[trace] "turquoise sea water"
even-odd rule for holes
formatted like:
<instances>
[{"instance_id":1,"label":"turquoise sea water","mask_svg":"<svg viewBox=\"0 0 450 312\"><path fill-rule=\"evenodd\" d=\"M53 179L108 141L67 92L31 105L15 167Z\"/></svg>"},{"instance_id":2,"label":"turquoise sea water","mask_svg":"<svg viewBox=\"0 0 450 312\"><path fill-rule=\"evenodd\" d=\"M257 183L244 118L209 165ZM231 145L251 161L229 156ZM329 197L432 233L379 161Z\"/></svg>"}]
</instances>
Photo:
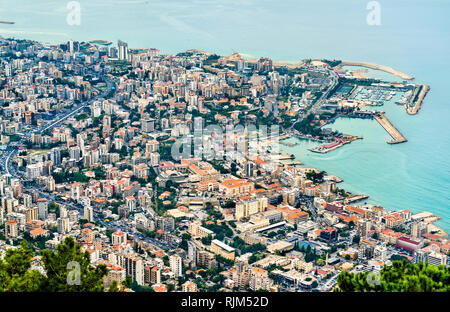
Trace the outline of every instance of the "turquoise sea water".
<instances>
[{"instance_id":1,"label":"turquoise sea water","mask_svg":"<svg viewBox=\"0 0 450 312\"><path fill-rule=\"evenodd\" d=\"M389 209L409 209L415 212L428 210L444 218L436 224L450 233L449 117L450 29L450 0L381 0L381 26L369 26L366 22L366 0L303 0L284 0L280 1L254 0L81 0L81 26L70 26L66 24L67 1L0 0L0 20L15 20L15 25L0 25L0 35L7 37L27 38L53 43L75 40L107 39L115 42L119 39L128 42L130 47L157 47L164 53L176 53L193 47L225 55L238 51L255 57L266 56L276 60L291 61L307 58L330 58L371 62L386 65L415 76L417 81L432 86L418 115L406 115L402 107L388 104L382 108L390 120L408 140L406 144L390 145L385 142L391 138L376 121L339 119L331 126L345 133L360 135L365 138L327 154L315 154L306 150L316 144L304 141L291 149L306 166L321 168L344 179L344 186L351 191L370 195L370 202L378 203ZM390 75L370 69L370 76L392 79Z\"/></svg>"}]
</instances>

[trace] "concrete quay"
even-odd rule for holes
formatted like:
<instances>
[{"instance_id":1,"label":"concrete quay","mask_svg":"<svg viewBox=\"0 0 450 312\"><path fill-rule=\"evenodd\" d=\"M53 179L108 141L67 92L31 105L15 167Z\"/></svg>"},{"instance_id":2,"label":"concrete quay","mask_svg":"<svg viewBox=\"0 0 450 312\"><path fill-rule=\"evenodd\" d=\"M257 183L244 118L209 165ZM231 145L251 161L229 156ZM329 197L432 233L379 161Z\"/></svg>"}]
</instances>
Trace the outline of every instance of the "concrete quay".
<instances>
[{"instance_id":1,"label":"concrete quay","mask_svg":"<svg viewBox=\"0 0 450 312\"><path fill-rule=\"evenodd\" d=\"M415 106L410 106L406 105L406 110L408 114L412 115L417 114L421 107L421 105L427 93L429 92L430 88L428 85L421 85L421 88L419 93L417 96L417 100L414 105ZM415 97L416 96L413 96L412 101L414 101Z\"/></svg>"},{"instance_id":2,"label":"concrete quay","mask_svg":"<svg viewBox=\"0 0 450 312\"><path fill-rule=\"evenodd\" d=\"M390 136L394 139L391 141L386 142L389 144L396 144L400 143L407 142L407 140L401 133L386 117L383 112L375 112L374 111L373 116L380 124L390 135Z\"/></svg>"}]
</instances>

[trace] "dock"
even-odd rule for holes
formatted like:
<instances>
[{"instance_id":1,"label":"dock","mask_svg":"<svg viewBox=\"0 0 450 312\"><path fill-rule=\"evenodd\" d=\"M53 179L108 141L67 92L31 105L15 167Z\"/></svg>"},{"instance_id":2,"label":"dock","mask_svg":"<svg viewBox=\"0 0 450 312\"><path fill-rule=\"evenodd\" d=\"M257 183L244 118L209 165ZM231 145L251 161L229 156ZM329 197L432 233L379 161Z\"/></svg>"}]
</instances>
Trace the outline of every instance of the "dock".
<instances>
[{"instance_id":1,"label":"dock","mask_svg":"<svg viewBox=\"0 0 450 312\"><path fill-rule=\"evenodd\" d=\"M300 161L293 161L289 162L285 161L281 161L282 164L288 166L300 166L305 165Z\"/></svg>"},{"instance_id":2,"label":"dock","mask_svg":"<svg viewBox=\"0 0 450 312\"><path fill-rule=\"evenodd\" d=\"M293 147L297 145L297 143L293 143L281 141L278 142L281 144L289 147Z\"/></svg>"},{"instance_id":3,"label":"dock","mask_svg":"<svg viewBox=\"0 0 450 312\"><path fill-rule=\"evenodd\" d=\"M332 175L327 175L327 177L328 177L333 181L337 183L339 183L343 182L343 179L339 178L338 176Z\"/></svg>"},{"instance_id":4,"label":"dock","mask_svg":"<svg viewBox=\"0 0 450 312\"><path fill-rule=\"evenodd\" d=\"M354 140L363 139L363 137L359 136L343 135L344 139L341 139L331 144L320 146L309 150L316 153L320 153L324 154L341 147L354 141Z\"/></svg>"},{"instance_id":5,"label":"dock","mask_svg":"<svg viewBox=\"0 0 450 312\"><path fill-rule=\"evenodd\" d=\"M389 134L393 139L393 140L386 142L389 144L396 144L400 143L407 142L407 140L401 133L387 118L382 112L374 112L373 115L374 117L380 124Z\"/></svg>"},{"instance_id":6,"label":"dock","mask_svg":"<svg viewBox=\"0 0 450 312\"><path fill-rule=\"evenodd\" d=\"M417 95L416 93L413 97L412 101L413 101L417 98L416 102L412 104L414 104L414 106L408 106L406 103L405 106L406 110L408 114L412 115L417 114L417 113L421 107L423 101L427 93L429 92L430 88L428 85L420 85L420 93L419 90Z\"/></svg>"},{"instance_id":7,"label":"dock","mask_svg":"<svg viewBox=\"0 0 450 312\"><path fill-rule=\"evenodd\" d=\"M277 161L286 160L295 159L295 156L292 154L280 154L276 155L272 155L271 158L274 160L279 160Z\"/></svg>"},{"instance_id":8,"label":"dock","mask_svg":"<svg viewBox=\"0 0 450 312\"><path fill-rule=\"evenodd\" d=\"M367 199L369 196L362 194L360 195L355 195L345 199L344 202L346 204L347 204L359 201L365 199Z\"/></svg>"}]
</instances>

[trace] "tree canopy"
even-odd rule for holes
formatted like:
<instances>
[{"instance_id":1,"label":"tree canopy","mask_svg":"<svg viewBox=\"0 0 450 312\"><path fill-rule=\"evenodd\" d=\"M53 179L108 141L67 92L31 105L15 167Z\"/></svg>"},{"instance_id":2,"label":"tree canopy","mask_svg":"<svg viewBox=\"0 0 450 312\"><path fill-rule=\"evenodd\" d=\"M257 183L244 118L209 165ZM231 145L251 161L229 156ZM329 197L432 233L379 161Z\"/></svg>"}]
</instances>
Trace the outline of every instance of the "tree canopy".
<instances>
[{"instance_id":1,"label":"tree canopy","mask_svg":"<svg viewBox=\"0 0 450 312\"><path fill-rule=\"evenodd\" d=\"M345 271L340 274L337 279L338 287L334 291L343 292L450 292L450 268L443 265L436 266L421 262L419 265L405 261L393 261L391 266L385 266L379 273L378 277L374 275L370 276L368 275L377 273L363 272L355 274Z\"/></svg>"},{"instance_id":2,"label":"tree canopy","mask_svg":"<svg viewBox=\"0 0 450 312\"><path fill-rule=\"evenodd\" d=\"M17 249L10 248L6 250L4 258L0 260L0 291L11 292L30 292L39 291L40 283L44 276L38 270L30 270L31 266L31 259L33 256L33 252L26 241L22 241L19 248Z\"/></svg>"},{"instance_id":3,"label":"tree canopy","mask_svg":"<svg viewBox=\"0 0 450 312\"><path fill-rule=\"evenodd\" d=\"M95 266L91 265L89 252L85 252L81 251L81 245L75 243L73 237L67 237L64 242L58 245L56 251L48 250L40 250L42 264L45 274L36 269L32 269L32 259L34 254L28 243L25 241L20 242L20 247L15 249L11 248L6 250L5 257L0 260L0 291L13 292L95 292L104 291L103 278L108 272L106 265L99 265Z\"/></svg>"}]
</instances>

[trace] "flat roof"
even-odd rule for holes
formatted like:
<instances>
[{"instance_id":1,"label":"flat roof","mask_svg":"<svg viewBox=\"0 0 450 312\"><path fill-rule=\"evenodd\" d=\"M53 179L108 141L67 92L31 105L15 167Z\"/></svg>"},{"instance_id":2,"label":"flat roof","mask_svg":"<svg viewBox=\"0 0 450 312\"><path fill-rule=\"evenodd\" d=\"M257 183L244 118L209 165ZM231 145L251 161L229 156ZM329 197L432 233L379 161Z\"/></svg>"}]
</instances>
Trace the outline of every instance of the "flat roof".
<instances>
[{"instance_id":1,"label":"flat roof","mask_svg":"<svg viewBox=\"0 0 450 312\"><path fill-rule=\"evenodd\" d=\"M235 250L236 249L216 239L215 239L211 241L213 242L211 243L213 243L220 247L228 252L234 252Z\"/></svg>"},{"instance_id":2,"label":"flat roof","mask_svg":"<svg viewBox=\"0 0 450 312\"><path fill-rule=\"evenodd\" d=\"M282 222L275 223L265 227L255 230L255 232L262 232L275 228L286 225L286 222L284 221L280 221Z\"/></svg>"}]
</instances>

